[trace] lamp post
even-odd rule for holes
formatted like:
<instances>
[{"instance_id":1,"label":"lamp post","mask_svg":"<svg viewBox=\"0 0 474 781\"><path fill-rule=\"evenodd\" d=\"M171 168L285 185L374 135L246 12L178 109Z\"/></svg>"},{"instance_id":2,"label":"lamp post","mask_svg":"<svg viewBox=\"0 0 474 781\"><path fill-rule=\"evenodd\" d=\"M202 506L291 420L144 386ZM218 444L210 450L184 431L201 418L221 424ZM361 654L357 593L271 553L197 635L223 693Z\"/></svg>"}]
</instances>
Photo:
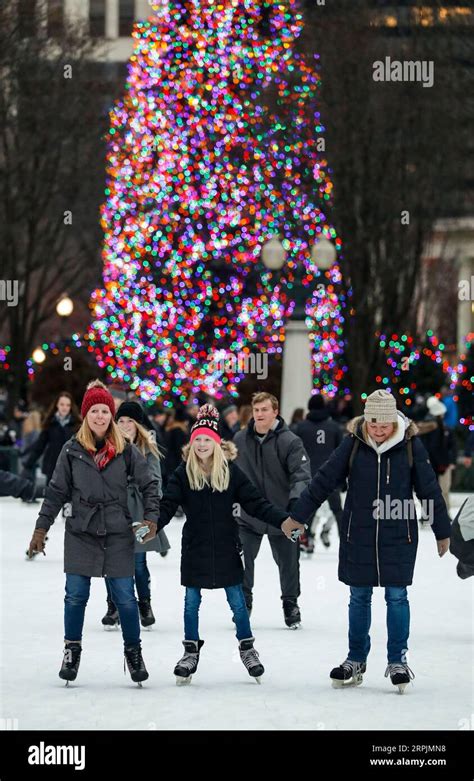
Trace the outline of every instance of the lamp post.
<instances>
[{"instance_id":1,"label":"lamp post","mask_svg":"<svg viewBox=\"0 0 474 781\"><path fill-rule=\"evenodd\" d=\"M313 387L312 372L312 354L308 331L305 320L305 312L308 293L302 282L303 276L303 268L299 263L296 268L292 292L295 305L291 316L286 325L282 368L281 415L288 422L295 408L300 407L305 408ZM280 272L286 260L286 253L278 237L273 237L262 246L262 261L267 269ZM330 241L322 237L311 248L311 257L314 264L322 271L326 271L332 267L337 257L336 249Z\"/></svg>"},{"instance_id":2,"label":"lamp post","mask_svg":"<svg viewBox=\"0 0 474 781\"><path fill-rule=\"evenodd\" d=\"M67 295L63 295L58 302L56 306L56 313L59 315L61 324L60 331L60 340L64 340L66 337L64 333L65 328L64 324L66 320L72 313L74 309L74 305L72 300Z\"/></svg>"}]
</instances>

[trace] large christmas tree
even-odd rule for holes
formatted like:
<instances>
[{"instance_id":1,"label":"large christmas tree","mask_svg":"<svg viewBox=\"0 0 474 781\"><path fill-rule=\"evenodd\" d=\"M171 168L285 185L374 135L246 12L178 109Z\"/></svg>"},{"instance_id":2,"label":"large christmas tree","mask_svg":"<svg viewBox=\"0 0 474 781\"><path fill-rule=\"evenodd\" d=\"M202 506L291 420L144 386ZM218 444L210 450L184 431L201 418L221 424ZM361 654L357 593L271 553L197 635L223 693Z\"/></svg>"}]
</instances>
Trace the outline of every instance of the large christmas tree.
<instances>
[{"instance_id":1,"label":"large christmas tree","mask_svg":"<svg viewBox=\"0 0 474 781\"><path fill-rule=\"evenodd\" d=\"M311 248L320 235L340 243L326 216L332 188L326 161L316 144L323 131L317 108L317 57L308 60L294 49L303 24L296 0L219 0L193 0L153 4L154 17L134 27L135 49L130 61L125 97L112 110L108 141L106 202L101 213L104 232L104 287L92 295L93 322L87 339L101 366L106 366L112 378L126 382L146 400L169 394L183 399L202 391L215 396L236 392L237 373L220 369L214 358L253 350L282 351L285 323L293 308L292 291L298 269L308 293L307 320L314 344L315 385L333 394L341 373L336 361L343 347L339 266L321 273L311 260ZM288 254L283 274L267 272L261 262L262 244L278 235Z\"/></svg>"}]
</instances>

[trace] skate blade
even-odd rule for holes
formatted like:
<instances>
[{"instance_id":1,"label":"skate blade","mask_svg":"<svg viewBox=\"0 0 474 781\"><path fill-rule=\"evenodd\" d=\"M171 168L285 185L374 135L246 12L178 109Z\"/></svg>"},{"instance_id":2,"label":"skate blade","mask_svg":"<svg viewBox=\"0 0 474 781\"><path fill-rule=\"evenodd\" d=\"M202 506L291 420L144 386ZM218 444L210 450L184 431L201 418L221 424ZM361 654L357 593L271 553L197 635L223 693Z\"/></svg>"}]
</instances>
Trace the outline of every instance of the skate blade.
<instances>
[{"instance_id":1,"label":"skate blade","mask_svg":"<svg viewBox=\"0 0 474 781\"><path fill-rule=\"evenodd\" d=\"M143 682L139 681L137 682L136 682L138 687L141 688L142 688L142 683Z\"/></svg>"},{"instance_id":2,"label":"skate blade","mask_svg":"<svg viewBox=\"0 0 474 781\"><path fill-rule=\"evenodd\" d=\"M364 677L360 676L356 678L351 678L345 681L336 679L331 679L332 687L336 689L354 686L360 686L363 682L363 678Z\"/></svg>"},{"instance_id":3,"label":"skate blade","mask_svg":"<svg viewBox=\"0 0 474 781\"><path fill-rule=\"evenodd\" d=\"M299 623L295 623L297 624L290 625L288 628L293 631L297 630L301 628L301 624Z\"/></svg>"},{"instance_id":4,"label":"skate blade","mask_svg":"<svg viewBox=\"0 0 474 781\"><path fill-rule=\"evenodd\" d=\"M262 681L261 680L262 676L256 676L258 677L254 677L254 681L255 680L257 684L261 685Z\"/></svg>"},{"instance_id":5,"label":"skate blade","mask_svg":"<svg viewBox=\"0 0 474 781\"><path fill-rule=\"evenodd\" d=\"M399 694L403 695L405 691L405 689L408 685L408 683L399 683L401 684L397 684Z\"/></svg>"},{"instance_id":6,"label":"skate blade","mask_svg":"<svg viewBox=\"0 0 474 781\"><path fill-rule=\"evenodd\" d=\"M103 625L104 630L108 632L117 630L119 629L119 625Z\"/></svg>"},{"instance_id":7,"label":"skate blade","mask_svg":"<svg viewBox=\"0 0 474 781\"><path fill-rule=\"evenodd\" d=\"M175 676L176 680L176 685L179 686L183 686L188 685L190 684L192 679L192 675L191 675L187 677Z\"/></svg>"}]
</instances>

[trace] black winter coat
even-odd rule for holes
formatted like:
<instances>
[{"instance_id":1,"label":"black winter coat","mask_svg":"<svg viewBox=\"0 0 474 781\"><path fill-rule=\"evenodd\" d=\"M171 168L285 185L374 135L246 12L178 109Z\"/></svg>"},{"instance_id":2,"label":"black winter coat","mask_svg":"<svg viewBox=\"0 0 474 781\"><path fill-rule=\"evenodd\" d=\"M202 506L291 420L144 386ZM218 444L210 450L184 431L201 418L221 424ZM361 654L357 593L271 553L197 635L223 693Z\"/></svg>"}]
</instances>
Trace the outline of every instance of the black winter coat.
<instances>
[{"instance_id":1,"label":"black winter coat","mask_svg":"<svg viewBox=\"0 0 474 781\"><path fill-rule=\"evenodd\" d=\"M305 420L299 423L295 429L295 434L301 438L305 449L310 459L311 476L314 476L322 464L329 458L332 453L340 444L343 438L342 427L332 419L328 410L321 410L313 410L309 412Z\"/></svg>"},{"instance_id":2,"label":"black winter coat","mask_svg":"<svg viewBox=\"0 0 474 781\"><path fill-rule=\"evenodd\" d=\"M431 464L436 474L444 474L450 464L456 464L457 458L457 451L454 434L443 424L441 419L435 419L431 417L428 422L432 422L433 429L424 434L421 434L421 440L428 453Z\"/></svg>"},{"instance_id":3,"label":"black winter coat","mask_svg":"<svg viewBox=\"0 0 474 781\"><path fill-rule=\"evenodd\" d=\"M172 520L178 506L182 506L186 516L186 521L183 528L181 560L181 585L190 587L214 589L240 584L243 580L243 568L240 552L240 545L237 520L241 506L249 513L278 528L288 516L287 512L274 506L261 495L259 491L234 462L236 450L232 443L225 442L221 446L229 462L230 472L230 484L225 492L212 491L208 486L199 491L190 489L185 462L178 467L170 478L160 505L160 518L158 529L162 528Z\"/></svg>"},{"instance_id":4,"label":"black winter coat","mask_svg":"<svg viewBox=\"0 0 474 781\"><path fill-rule=\"evenodd\" d=\"M77 430L79 426L79 421L71 417L70 422L63 426L54 417L48 427L42 431L38 438L26 454L26 458L23 462L25 469L31 469L37 462L44 452L41 468L42 472L46 477L48 482L51 480L59 455L64 445L73 435Z\"/></svg>"},{"instance_id":5,"label":"black winter coat","mask_svg":"<svg viewBox=\"0 0 474 781\"><path fill-rule=\"evenodd\" d=\"M432 500L432 528L437 540L450 538L450 520L437 479L421 441L415 435L417 428L411 421L403 440L384 453L379 454L363 440L361 431L363 418L357 418L347 427L352 434L345 438L329 459L320 469L291 512L292 518L302 522L321 505L329 495L349 474L349 463L355 440L359 439L359 445L350 470L349 485L342 518L339 554L339 580L351 586L406 586L412 583L418 540L418 526L412 503L413 489L420 500ZM410 471L407 442L412 437L413 463ZM393 500L401 500L401 512L394 512ZM377 499L382 500L384 511L375 505Z\"/></svg>"},{"instance_id":6,"label":"black winter coat","mask_svg":"<svg viewBox=\"0 0 474 781\"><path fill-rule=\"evenodd\" d=\"M133 577L135 570L135 538L132 528L132 518L129 511L127 482L129 474L140 490L144 506L144 520L159 521L159 504L158 481L150 471L145 458L134 445L127 444L130 455L128 470L124 453L115 456L104 469L99 470L92 457L73 437L62 449L51 480L46 490L45 499L39 512L36 528L49 529L64 503L72 501L72 516L66 519L64 547L64 572L91 577Z\"/></svg>"}]
</instances>

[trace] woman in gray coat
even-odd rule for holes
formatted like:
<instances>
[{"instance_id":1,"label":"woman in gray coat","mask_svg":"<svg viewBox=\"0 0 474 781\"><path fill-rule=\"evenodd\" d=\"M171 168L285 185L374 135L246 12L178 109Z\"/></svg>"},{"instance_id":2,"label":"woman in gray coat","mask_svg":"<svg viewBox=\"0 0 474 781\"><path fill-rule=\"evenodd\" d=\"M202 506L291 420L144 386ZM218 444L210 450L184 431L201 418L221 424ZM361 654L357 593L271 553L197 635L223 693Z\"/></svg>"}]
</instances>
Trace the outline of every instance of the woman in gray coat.
<instances>
[{"instance_id":1,"label":"woman in gray coat","mask_svg":"<svg viewBox=\"0 0 474 781\"><path fill-rule=\"evenodd\" d=\"M149 469L158 482L160 500L162 495L162 478L159 458L160 454L154 438L154 432L147 427L147 420L142 408L138 402L132 401L127 401L122 403L116 413L115 420L126 439L134 443L146 459ZM142 627L149 627L155 623L155 619L151 605L150 578L146 556L148 552L166 553L170 547L166 534L162 529L155 537L145 544L135 542L135 583L138 596L138 604ZM129 475L128 484L128 509L134 523L142 520L144 516L144 507L142 494L140 488L135 480ZM107 579L106 582L108 596L107 601L108 608L107 612L102 621L104 628L108 629L119 626L120 620L117 608L113 600Z\"/></svg>"},{"instance_id":2,"label":"woman in gray coat","mask_svg":"<svg viewBox=\"0 0 474 781\"><path fill-rule=\"evenodd\" d=\"M80 662L82 633L91 577L106 577L120 616L124 641L125 659L133 681L140 683L149 677L141 654L139 613L135 597L133 577L135 569L134 552L135 539L128 507L127 480L130 475L142 492L144 507L144 519L136 531L144 530L143 543L155 536L159 514L159 486L138 449L126 442L114 420L115 407L113 397L102 383L97 380L89 384L82 403L81 411L83 422L78 432L63 447L41 508L29 549L30 557L36 552L44 552L45 536L64 503L72 502L72 515L65 521L64 570L66 574L65 619L65 646L63 664L58 675L67 682L76 678Z\"/></svg>"}]
</instances>

